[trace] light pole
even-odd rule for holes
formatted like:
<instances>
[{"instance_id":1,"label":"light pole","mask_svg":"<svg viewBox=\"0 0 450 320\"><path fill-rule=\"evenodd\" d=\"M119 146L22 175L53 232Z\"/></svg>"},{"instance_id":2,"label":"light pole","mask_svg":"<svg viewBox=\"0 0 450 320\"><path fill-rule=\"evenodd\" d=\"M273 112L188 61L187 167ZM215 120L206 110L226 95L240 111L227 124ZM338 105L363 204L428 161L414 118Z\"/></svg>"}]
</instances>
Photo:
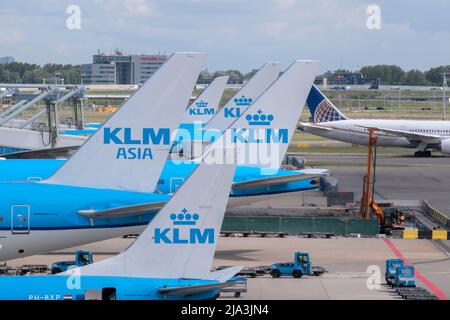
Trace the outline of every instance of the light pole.
<instances>
[{"instance_id":1,"label":"light pole","mask_svg":"<svg viewBox=\"0 0 450 320\"><path fill-rule=\"evenodd\" d=\"M443 75L443 120L446 120L446 91L447 85L446 76L446 72L444 72Z\"/></svg>"}]
</instances>

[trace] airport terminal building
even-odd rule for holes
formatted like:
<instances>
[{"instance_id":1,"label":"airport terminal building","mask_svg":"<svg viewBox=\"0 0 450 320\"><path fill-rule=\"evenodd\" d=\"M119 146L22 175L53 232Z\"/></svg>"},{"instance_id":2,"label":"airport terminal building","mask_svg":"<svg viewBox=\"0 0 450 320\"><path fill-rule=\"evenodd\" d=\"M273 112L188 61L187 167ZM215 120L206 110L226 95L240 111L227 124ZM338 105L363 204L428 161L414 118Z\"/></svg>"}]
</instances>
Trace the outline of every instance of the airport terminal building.
<instances>
[{"instance_id":1,"label":"airport terminal building","mask_svg":"<svg viewBox=\"0 0 450 320\"><path fill-rule=\"evenodd\" d=\"M93 56L93 64L83 64L81 67L81 75L84 84L120 84L124 85L128 84L132 85L136 85L144 83L167 59L167 55L163 55L159 54L155 55L124 55L120 52L117 51L113 54L106 54L100 53Z\"/></svg>"}]
</instances>

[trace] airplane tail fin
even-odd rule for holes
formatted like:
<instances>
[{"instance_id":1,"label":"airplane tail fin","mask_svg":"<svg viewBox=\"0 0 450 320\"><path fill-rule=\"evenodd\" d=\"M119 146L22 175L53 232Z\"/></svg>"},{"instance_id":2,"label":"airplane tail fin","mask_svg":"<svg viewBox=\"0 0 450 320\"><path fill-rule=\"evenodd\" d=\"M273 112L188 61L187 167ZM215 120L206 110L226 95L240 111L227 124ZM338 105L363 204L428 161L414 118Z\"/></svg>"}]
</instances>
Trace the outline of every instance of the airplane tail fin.
<instances>
[{"instance_id":1,"label":"airplane tail fin","mask_svg":"<svg viewBox=\"0 0 450 320\"><path fill-rule=\"evenodd\" d=\"M187 279L209 279L213 258L225 211L236 166L232 164L213 164L201 163L173 196L170 200L153 219L144 231L132 245L125 251L114 257L80 268L81 275L99 275L145 277L172 279L182 278ZM207 181L208 187L204 188Z\"/></svg>"},{"instance_id":2,"label":"airplane tail fin","mask_svg":"<svg viewBox=\"0 0 450 320\"><path fill-rule=\"evenodd\" d=\"M49 183L82 186L96 188L126 190L144 192L150 192L154 191L161 172L170 150L173 138L172 133L179 125L205 58L203 53L174 53L147 82L114 114L87 140L69 160L45 182Z\"/></svg>"},{"instance_id":3,"label":"airplane tail fin","mask_svg":"<svg viewBox=\"0 0 450 320\"><path fill-rule=\"evenodd\" d=\"M336 121L348 119L343 113L339 111L333 103L314 85L313 85L310 91L309 95L307 99L307 104L309 108L312 117L313 123L319 123Z\"/></svg>"},{"instance_id":4,"label":"airplane tail fin","mask_svg":"<svg viewBox=\"0 0 450 320\"><path fill-rule=\"evenodd\" d=\"M197 98L187 109L183 120L181 124L190 124L196 121L206 124L209 120L210 121L217 111L219 106L219 104L229 78L229 76L221 76L215 78L211 83Z\"/></svg>"},{"instance_id":5,"label":"airplane tail fin","mask_svg":"<svg viewBox=\"0 0 450 320\"><path fill-rule=\"evenodd\" d=\"M281 71L281 63L266 63L255 74L236 94L233 98L228 101L223 108L219 111L215 115L206 126L207 129L213 129L223 131L227 129L229 125L233 123L251 104L254 101L277 79Z\"/></svg>"},{"instance_id":6,"label":"airplane tail fin","mask_svg":"<svg viewBox=\"0 0 450 320\"><path fill-rule=\"evenodd\" d=\"M285 155L303 109L306 99L319 67L318 61L308 60L297 60L255 101L251 105L214 143L209 146L213 149L218 149L218 146L235 145L240 157L238 164L258 166L263 169L279 169Z\"/></svg>"}]
</instances>

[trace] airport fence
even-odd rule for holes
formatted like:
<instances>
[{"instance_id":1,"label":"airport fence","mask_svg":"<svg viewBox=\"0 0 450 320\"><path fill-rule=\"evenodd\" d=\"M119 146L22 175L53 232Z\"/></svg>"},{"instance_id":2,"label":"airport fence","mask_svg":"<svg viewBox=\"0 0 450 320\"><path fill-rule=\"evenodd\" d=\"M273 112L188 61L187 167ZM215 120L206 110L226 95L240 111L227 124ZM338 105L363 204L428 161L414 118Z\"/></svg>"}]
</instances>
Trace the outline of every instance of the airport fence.
<instances>
[{"instance_id":1,"label":"airport fence","mask_svg":"<svg viewBox=\"0 0 450 320\"><path fill-rule=\"evenodd\" d=\"M424 200L423 203L423 207L425 211L426 214L430 217L436 222L447 228L450 228L450 221L448 217L443 213L433 208L428 202L429 201Z\"/></svg>"},{"instance_id":2,"label":"airport fence","mask_svg":"<svg viewBox=\"0 0 450 320\"><path fill-rule=\"evenodd\" d=\"M225 216L222 228L222 233L262 234L282 234L293 235L316 234L329 234L340 235L359 234L367 236L373 236L379 233L379 224L377 219L365 220L357 218L313 217L289 217L279 216L275 217L259 216Z\"/></svg>"}]
</instances>

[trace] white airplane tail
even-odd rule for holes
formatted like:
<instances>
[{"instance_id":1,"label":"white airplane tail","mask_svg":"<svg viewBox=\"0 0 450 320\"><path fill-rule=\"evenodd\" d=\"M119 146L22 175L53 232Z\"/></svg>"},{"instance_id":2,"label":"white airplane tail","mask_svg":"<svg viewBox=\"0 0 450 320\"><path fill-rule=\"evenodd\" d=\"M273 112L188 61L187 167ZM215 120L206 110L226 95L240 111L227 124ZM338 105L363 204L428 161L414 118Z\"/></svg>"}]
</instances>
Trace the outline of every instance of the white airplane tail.
<instances>
[{"instance_id":1,"label":"white airplane tail","mask_svg":"<svg viewBox=\"0 0 450 320\"><path fill-rule=\"evenodd\" d=\"M234 145L240 156L237 164L254 165L264 169L279 169L297 125L313 81L318 72L319 66L318 61L306 60L298 60L293 63L245 112L209 147L216 149L220 146Z\"/></svg>"},{"instance_id":2,"label":"white airplane tail","mask_svg":"<svg viewBox=\"0 0 450 320\"><path fill-rule=\"evenodd\" d=\"M102 125L58 171L45 182L49 183L81 186L97 188L150 192L154 191L156 185L172 144L172 133L179 125L198 76L205 59L205 55L200 53L175 53L167 61L123 106Z\"/></svg>"},{"instance_id":3,"label":"white airplane tail","mask_svg":"<svg viewBox=\"0 0 450 320\"><path fill-rule=\"evenodd\" d=\"M173 279L181 278L188 279L225 279L230 277L230 273L215 275L210 273L213 258L219 233L221 228L235 170L235 165L223 165L202 163L197 168L149 224L145 230L127 250L114 257L80 268L81 275L125 276ZM208 187L204 188L207 182Z\"/></svg>"},{"instance_id":4,"label":"white airplane tail","mask_svg":"<svg viewBox=\"0 0 450 320\"><path fill-rule=\"evenodd\" d=\"M265 63L260 69L237 93L233 98L229 100L223 108L219 111L216 114L206 126L206 129L214 129L224 131L253 103L278 77L281 71L281 64L277 63Z\"/></svg>"},{"instance_id":5,"label":"white airplane tail","mask_svg":"<svg viewBox=\"0 0 450 320\"><path fill-rule=\"evenodd\" d=\"M222 95L229 78L229 76L221 76L215 78L212 82L197 98L187 109L182 123L194 123L194 121L200 122L204 124L210 121L212 117L216 114Z\"/></svg>"},{"instance_id":6,"label":"white airplane tail","mask_svg":"<svg viewBox=\"0 0 450 320\"><path fill-rule=\"evenodd\" d=\"M319 123L336 121L348 119L343 113L339 111L333 103L313 84L307 99L307 104L309 108L312 118L312 123Z\"/></svg>"}]
</instances>

